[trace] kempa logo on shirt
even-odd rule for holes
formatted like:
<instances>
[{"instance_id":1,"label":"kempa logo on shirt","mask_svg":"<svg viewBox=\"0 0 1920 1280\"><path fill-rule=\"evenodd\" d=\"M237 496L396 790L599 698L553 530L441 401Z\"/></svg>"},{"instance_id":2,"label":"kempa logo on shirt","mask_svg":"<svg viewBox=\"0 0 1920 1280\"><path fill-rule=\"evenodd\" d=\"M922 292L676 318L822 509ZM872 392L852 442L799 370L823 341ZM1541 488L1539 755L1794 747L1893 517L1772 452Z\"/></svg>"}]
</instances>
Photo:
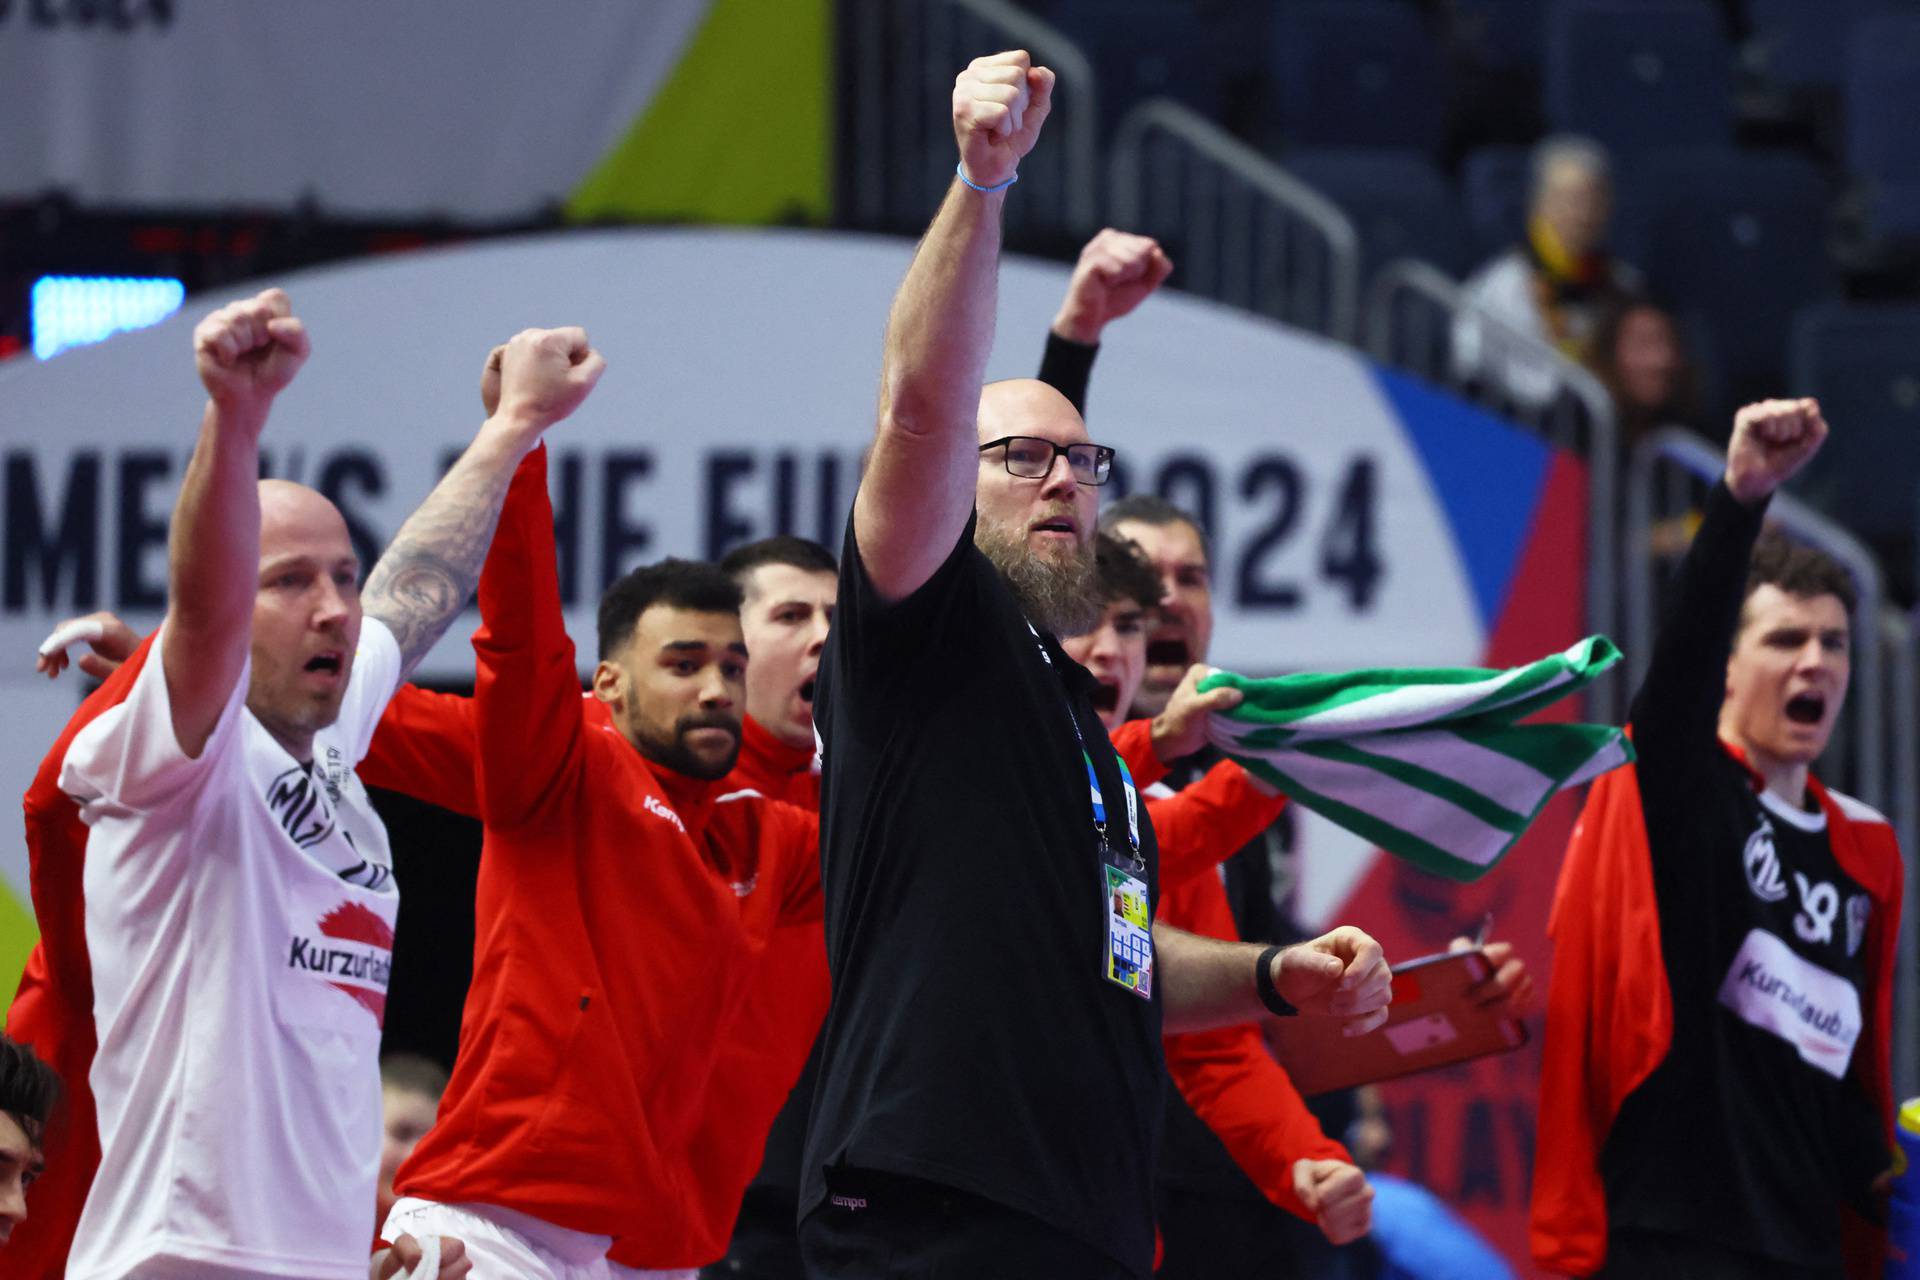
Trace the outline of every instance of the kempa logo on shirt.
<instances>
[{"instance_id":1,"label":"kempa logo on shirt","mask_svg":"<svg viewBox=\"0 0 1920 1280\"><path fill-rule=\"evenodd\" d=\"M1850 958L1856 955L1864 941L1867 927L1871 917L1872 905L1871 895L1860 893L1849 896L1846 905L1846 944L1847 954Z\"/></svg>"},{"instance_id":2,"label":"kempa logo on shirt","mask_svg":"<svg viewBox=\"0 0 1920 1280\"><path fill-rule=\"evenodd\" d=\"M344 902L317 921L318 936L294 934L290 939L287 967L317 975L367 1009L381 1023L390 975L394 932L385 919L358 903Z\"/></svg>"},{"instance_id":3,"label":"kempa logo on shirt","mask_svg":"<svg viewBox=\"0 0 1920 1280\"><path fill-rule=\"evenodd\" d=\"M322 843L336 829L335 817L324 787L317 785L310 771L302 766L295 766L276 776L268 785L265 795L266 804L295 844L303 849Z\"/></svg>"},{"instance_id":4,"label":"kempa logo on shirt","mask_svg":"<svg viewBox=\"0 0 1920 1280\"><path fill-rule=\"evenodd\" d=\"M851 1210L862 1210L868 1207L868 1200L863 1197L855 1197L838 1194L834 1194L829 1196L830 1204Z\"/></svg>"},{"instance_id":5,"label":"kempa logo on shirt","mask_svg":"<svg viewBox=\"0 0 1920 1280\"><path fill-rule=\"evenodd\" d=\"M686 834L686 828L680 816L672 809L664 804L651 794L643 797L642 805L645 810L672 823L682 834Z\"/></svg>"},{"instance_id":6,"label":"kempa logo on shirt","mask_svg":"<svg viewBox=\"0 0 1920 1280\"><path fill-rule=\"evenodd\" d=\"M1847 980L1798 955L1782 940L1760 928L1750 931L1733 961L1719 991L1719 1002L1742 1020L1791 1044L1802 1060L1837 1079L1844 1078L1862 1026L1859 994Z\"/></svg>"},{"instance_id":7,"label":"kempa logo on shirt","mask_svg":"<svg viewBox=\"0 0 1920 1280\"><path fill-rule=\"evenodd\" d=\"M1764 902L1772 903L1784 900L1789 892L1782 876L1770 821L1763 817L1760 824L1747 840L1743 853L1743 863L1748 884L1753 893Z\"/></svg>"}]
</instances>

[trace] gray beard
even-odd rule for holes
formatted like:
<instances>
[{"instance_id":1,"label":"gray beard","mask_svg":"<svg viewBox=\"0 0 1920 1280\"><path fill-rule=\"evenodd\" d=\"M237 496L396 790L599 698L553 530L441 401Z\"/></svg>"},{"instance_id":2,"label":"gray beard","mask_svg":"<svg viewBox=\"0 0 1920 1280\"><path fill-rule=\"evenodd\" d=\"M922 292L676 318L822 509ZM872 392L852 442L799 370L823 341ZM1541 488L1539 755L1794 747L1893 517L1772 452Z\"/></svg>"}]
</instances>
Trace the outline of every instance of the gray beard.
<instances>
[{"instance_id":1,"label":"gray beard","mask_svg":"<svg viewBox=\"0 0 1920 1280\"><path fill-rule=\"evenodd\" d=\"M1092 545L1080 544L1069 559L1057 560L1035 555L1022 536L1013 536L1000 527L976 523L975 544L1000 573L1030 622L1060 638L1084 634L1098 625L1104 611Z\"/></svg>"}]
</instances>

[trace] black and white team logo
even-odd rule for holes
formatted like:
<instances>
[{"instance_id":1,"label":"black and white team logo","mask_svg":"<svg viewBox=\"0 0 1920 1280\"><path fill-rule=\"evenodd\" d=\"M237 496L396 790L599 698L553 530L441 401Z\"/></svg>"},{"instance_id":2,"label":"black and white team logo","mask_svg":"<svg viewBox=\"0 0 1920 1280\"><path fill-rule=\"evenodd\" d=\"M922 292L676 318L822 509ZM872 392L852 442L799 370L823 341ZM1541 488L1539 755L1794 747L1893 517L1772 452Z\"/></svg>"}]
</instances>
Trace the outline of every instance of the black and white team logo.
<instances>
[{"instance_id":1,"label":"black and white team logo","mask_svg":"<svg viewBox=\"0 0 1920 1280\"><path fill-rule=\"evenodd\" d=\"M268 786L265 797L267 805L294 844L302 848L310 848L327 839L336 828L334 812L325 787L318 783L310 770L303 766L295 766L276 776Z\"/></svg>"},{"instance_id":2,"label":"black and white team logo","mask_svg":"<svg viewBox=\"0 0 1920 1280\"><path fill-rule=\"evenodd\" d=\"M1858 893L1849 896L1846 903L1846 944L1848 957L1856 955L1864 941L1872 909L1872 900L1868 894Z\"/></svg>"},{"instance_id":3,"label":"black and white team logo","mask_svg":"<svg viewBox=\"0 0 1920 1280\"><path fill-rule=\"evenodd\" d=\"M1747 881L1751 890L1761 901L1770 903L1779 902L1786 898L1788 890L1782 876L1771 823L1763 817L1759 825L1746 842L1743 854L1743 862Z\"/></svg>"}]
</instances>

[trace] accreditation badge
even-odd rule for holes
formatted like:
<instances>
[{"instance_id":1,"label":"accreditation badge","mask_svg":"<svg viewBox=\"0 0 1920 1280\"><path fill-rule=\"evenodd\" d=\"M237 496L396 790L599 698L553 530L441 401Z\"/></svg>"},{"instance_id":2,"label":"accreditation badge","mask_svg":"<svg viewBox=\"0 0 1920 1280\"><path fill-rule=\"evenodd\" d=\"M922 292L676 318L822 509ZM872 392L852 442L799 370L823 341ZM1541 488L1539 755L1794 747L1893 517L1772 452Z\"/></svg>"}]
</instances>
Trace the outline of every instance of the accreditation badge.
<instances>
[{"instance_id":1,"label":"accreditation badge","mask_svg":"<svg viewBox=\"0 0 1920 1280\"><path fill-rule=\"evenodd\" d=\"M1146 999L1152 997L1153 952L1148 885L1140 876L1103 859L1103 872L1106 895L1107 939L1104 977Z\"/></svg>"}]
</instances>

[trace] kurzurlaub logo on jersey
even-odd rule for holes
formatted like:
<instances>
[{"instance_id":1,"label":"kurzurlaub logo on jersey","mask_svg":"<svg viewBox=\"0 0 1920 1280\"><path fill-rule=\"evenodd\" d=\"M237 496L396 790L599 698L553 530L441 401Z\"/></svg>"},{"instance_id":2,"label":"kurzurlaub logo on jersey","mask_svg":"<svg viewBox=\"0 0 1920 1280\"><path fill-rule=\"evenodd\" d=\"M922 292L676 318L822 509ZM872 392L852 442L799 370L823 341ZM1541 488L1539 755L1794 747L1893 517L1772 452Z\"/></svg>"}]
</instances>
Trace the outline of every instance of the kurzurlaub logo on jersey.
<instances>
[{"instance_id":1,"label":"kurzurlaub logo on jersey","mask_svg":"<svg viewBox=\"0 0 1920 1280\"><path fill-rule=\"evenodd\" d=\"M1782 876L1771 823L1763 817L1760 824L1747 840L1743 853L1743 863L1747 880L1751 890L1761 901L1772 903L1784 900L1789 892Z\"/></svg>"},{"instance_id":2,"label":"kurzurlaub logo on jersey","mask_svg":"<svg viewBox=\"0 0 1920 1280\"><path fill-rule=\"evenodd\" d=\"M317 784L311 772L306 767L296 766L280 773L268 785L265 795L266 805L298 847L309 848L325 840L336 828L335 816L324 786Z\"/></svg>"},{"instance_id":3,"label":"kurzurlaub logo on jersey","mask_svg":"<svg viewBox=\"0 0 1920 1280\"><path fill-rule=\"evenodd\" d=\"M317 935L291 937L287 967L313 973L367 1009L379 1023L384 1021L384 1006L390 975L394 930L385 919L361 904L345 901L317 921Z\"/></svg>"}]
</instances>

